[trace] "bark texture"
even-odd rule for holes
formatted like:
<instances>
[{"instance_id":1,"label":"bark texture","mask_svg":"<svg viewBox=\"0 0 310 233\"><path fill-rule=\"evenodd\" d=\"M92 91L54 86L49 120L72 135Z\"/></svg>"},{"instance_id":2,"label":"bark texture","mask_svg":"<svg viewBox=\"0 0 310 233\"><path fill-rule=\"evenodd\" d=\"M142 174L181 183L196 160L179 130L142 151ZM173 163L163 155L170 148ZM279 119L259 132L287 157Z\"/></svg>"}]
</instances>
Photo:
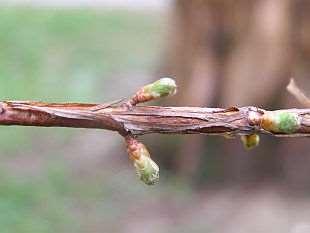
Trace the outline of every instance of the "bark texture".
<instances>
[{"instance_id":1,"label":"bark texture","mask_svg":"<svg viewBox=\"0 0 310 233\"><path fill-rule=\"evenodd\" d=\"M65 104L34 102L7 101L5 102L0 102L0 125L15 125L34 126L57 127L96 128L111 130L116 131L123 136L130 134L135 136L153 133L178 134L198 134L221 135L228 136L261 133L271 134L275 136L310 136L310 109L292 109L273 111L268 111L254 107L232 107L227 109L215 108L185 107L134 106L130 107L123 104L114 106L109 104L104 105L96 104L64 103ZM291 132L283 132L275 130L267 125L265 118L271 114L277 112L293 114L298 120L298 127Z\"/></svg>"}]
</instances>

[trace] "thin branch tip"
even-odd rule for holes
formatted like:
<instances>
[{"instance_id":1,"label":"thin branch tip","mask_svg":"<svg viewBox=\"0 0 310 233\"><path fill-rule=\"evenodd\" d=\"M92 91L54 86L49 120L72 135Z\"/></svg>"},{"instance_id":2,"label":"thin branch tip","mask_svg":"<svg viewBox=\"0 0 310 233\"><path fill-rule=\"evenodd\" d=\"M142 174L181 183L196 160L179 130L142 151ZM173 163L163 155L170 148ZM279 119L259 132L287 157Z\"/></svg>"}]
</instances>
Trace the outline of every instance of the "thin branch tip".
<instances>
[{"instance_id":1,"label":"thin branch tip","mask_svg":"<svg viewBox=\"0 0 310 233\"><path fill-rule=\"evenodd\" d=\"M306 107L310 107L310 100L298 86L293 78L291 78L289 83L286 88L288 92L296 98L299 103Z\"/></svg>"}]
</instances>

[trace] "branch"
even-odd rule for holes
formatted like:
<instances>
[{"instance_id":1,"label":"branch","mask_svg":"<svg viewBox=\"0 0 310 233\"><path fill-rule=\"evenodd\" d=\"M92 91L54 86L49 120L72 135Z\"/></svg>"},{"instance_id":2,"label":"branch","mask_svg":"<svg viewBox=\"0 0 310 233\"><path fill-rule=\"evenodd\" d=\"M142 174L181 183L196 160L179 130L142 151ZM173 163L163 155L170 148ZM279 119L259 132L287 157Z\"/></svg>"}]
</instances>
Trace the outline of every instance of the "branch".
<instances>
[{"instance_id":1,"label":"branch","mask_svg":"<svg viewBox=\"0 0 310 233\"><path fill-rule=\"evenodd\" d=\"M215 108L183 107L138 106L116 105L87 104L69 103L60 104L36 102L5 101L0 103L0 125L14 125L56 127L95 128L117 131L123 136L130 134L136 136L153 133L180 134L235 135L249 135L255 133L263 133L275 136L310 136L310 109L292 109L269 111L251 106L238 108L232 107L227 109ZM284 117L282 124L275 122L274 117Z\"/></svg>"},{"instance_id":2,"label":"branch","mask_svg":"<svg viewBox=\"0 0 310 233\"><path fill-rule=\"evenodd\" d=\"M56 127L97 128L116 131L126 139L127 150L141 180L148 184L154 184L158 179L158 167L151 159L146 147L135 139L139 135L154 133L177 134L196 134L219 135L230 137L241 135L245 148L251 148L258 145L259 140L258 133L268 134L274 136L286 136L291 137L310 136L310 109L290 109L270 111L251 106L243 107L232 107L227 109L217 108L181 107L137 106L137 104L176 93L176 86L173 80L168 78L164 78L143 87L132 97L126 102L120 101L105 104L57 103L48 103L24 101L6 101L0 102L0 125L14 125Z\"/></svg>"}]
</instances>

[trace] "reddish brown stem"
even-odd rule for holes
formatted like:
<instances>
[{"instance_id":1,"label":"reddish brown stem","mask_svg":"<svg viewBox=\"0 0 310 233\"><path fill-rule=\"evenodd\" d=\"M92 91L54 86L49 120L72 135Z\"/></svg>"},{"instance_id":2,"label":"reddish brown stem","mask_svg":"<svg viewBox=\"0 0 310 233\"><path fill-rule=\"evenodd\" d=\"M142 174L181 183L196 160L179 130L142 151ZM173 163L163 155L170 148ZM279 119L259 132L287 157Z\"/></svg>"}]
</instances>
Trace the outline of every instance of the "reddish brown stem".
<instances>
[{"instance_id":1,"label":"reddish brown stem","mask_svg":"<svg viewBox=\"0 0 310 233\"><path fill-rule=\"evenodd\" d=\"M272 112L254 107L247 107L223 109L218 108L181 107L133 106L129 108L124 105L117 106L90 104L68 103L61 104L53 103L30 102L10 101L0 102L0 125L16 125L33 126L56 127L97 128L115 131L124 136L129 134L134 135L140 135L152 133L187 134L197 134L238 135L258 133L268 133L277 136L310 136L310 109L288 109L282 111L297 114L300 120L300 125L298 129L292 133L286 134L276 132L272 132L262 128L261 124L261 120L264 114Z\"/></svg>"}]
</instances>

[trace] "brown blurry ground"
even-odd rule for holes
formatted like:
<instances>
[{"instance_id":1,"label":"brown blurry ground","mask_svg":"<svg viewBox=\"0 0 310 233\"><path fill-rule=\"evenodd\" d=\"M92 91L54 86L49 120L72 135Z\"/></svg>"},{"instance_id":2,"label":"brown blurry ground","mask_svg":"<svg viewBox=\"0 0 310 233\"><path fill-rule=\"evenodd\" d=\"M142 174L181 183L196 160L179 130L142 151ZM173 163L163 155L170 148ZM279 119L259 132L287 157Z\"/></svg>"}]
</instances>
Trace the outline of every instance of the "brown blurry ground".
<instances>
[{"instance_id":1,"label":"brown blurry ground","mask_svg":"<svg viewBox=\"0 0 310 233\"><path fill-rule=\"evenodd\" d=\"M176 0L169 32L166 37L168 42L164 54L160 73L175 77L179 84L179 93L166 104L175 104L181 106L197 106L224 107L250 105L271 109L303 107L284 89L292 76L306 92L310 93L309 73L310 69L310 1L298 0L263 0L255 1L241 0L237 1L223 0ZM252 151L244 151L238 139L232 140L195 135L197 136L185 136L176 140L159 140L151 146L160 145L160 160L170 171L199 190L207 190L197 202L197 209L190 207L185 218L190 221L194 218L196 228L191 231L220 232L310 232L310 217L307 206L310 200L310 168L309 139L278 139L267 136L262 136L260 146ZM167 154L162 147L168 147Z\"/></svg>"},{"instance_id":2,"label":"brown blurry ground","mask_svg":"<svg viewBox=\"0 0 310 233\"><path fill-rule=\"evenodd\" d=\"M190 1L180 0L175 3L170 31L167 37L169 42L164 55L165 59L160 72L176 77L179 84L179 94L169 102L178 105L220 107L251 105L272 109L295 107L303 107L291 96L287 92L285 87L293 76L306 92L310 92L310 84L307 80L309 75L310 35L310 2L285 0L235 1L196 0ZM232 183L264 182L265 180L277 182L284 182L287 187L305 191L309 189L310 179L307 175L310 162L308 139L276 139L268 137L262 137L261 146L253 151L245 153L237 140L230 141L200 136L192 136L181 139L182 143L175 146L176 155L175 161L169 163L177 173L195 182L200 178L201 182L205 183L221 181ZM209 164L217 165L216 171L207 172ZM208 180L203 175L207 174Z\"/></svg>"}]
</instances>

